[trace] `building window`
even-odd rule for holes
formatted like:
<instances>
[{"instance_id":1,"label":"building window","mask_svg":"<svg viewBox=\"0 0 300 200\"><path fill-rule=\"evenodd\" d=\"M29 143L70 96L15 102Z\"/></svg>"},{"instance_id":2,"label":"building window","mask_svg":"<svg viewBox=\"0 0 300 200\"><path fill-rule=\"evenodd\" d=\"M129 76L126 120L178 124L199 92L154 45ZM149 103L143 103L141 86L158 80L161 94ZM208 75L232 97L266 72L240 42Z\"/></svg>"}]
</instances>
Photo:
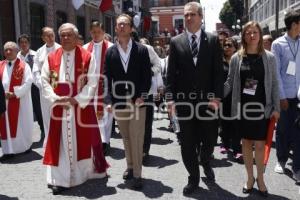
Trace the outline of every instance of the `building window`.
<instances>
[{"instance_id":1,"label":"building window","mask_svg":"<svg viewBox=\"0 0 300 200\"><path fill-rule=\"evenodd\" d=\"M13 1L7 0L1 0L0 3L0 45L0 60L4 59L3 58L2 52L3 54L3 46L5 42L10 41L14 41L16 40L15 36L14 17L13 12L14 14L13 7Z\"/></svg>"},{"instance_id":2,"label":"building window","mask_svg":"<svg viewBox=\"0 0 300 200\"><path fill-rule=\"evenodd\" d=\"M275 1L271 0L270 3L271 3L270 6L271 11L271 15L272 17L275 13Z\"/></svg>"},{"instance_id":3,"label":"building window","mask_svg":"<svg viewBox=\"0 0 300 200\"><path fill-rule=\"evenodd\" d=\"M279 0L279 10L283 10L284 8L284 1L287 1L285 0Z\"/></svg>"},{"instance_id":4,"label":"building window","mask_svg":"<svg viewBox=\"0 0 300 200\"><path fill-rule=\"evenodd\" d=\"M185 4L185 1L183 0L174 0L174 1L173 5L176 6L181 6Z\"/></svg>"},{"instance_id":5,"label":"building window","mask_svg":"<svg viewBox=\"0 0 300 200\"><path fill-rule=\"evenodd\" d=\"M283 1L283 9L287 8L287 1Z\"/></svg>"},{"instance_id":6,"label":"building window","mask_svg":"<svg viewBox=\"0 0 300 200\"><path fill-rule=\"evenodd\" d=\"M34 49L38 49L43 43L41 39L41 30L45 25L45 16L44 7L41 5L33 3L30 3L30 25L31 43L31 48Z\"/></svg>"},{"instance_id":7,"label":"building window","mask_svg":"<svg viewBox=\"0 0 300 200\"><path fill-rule=\"evenodd\" d=\"M259 16L259 21L262 21L263 19L263 11L264 13L263 8L261 5L258 10Z\"/></svg>"},{"instance_id":8,"label":"building window","mask_svg":"<svg viewBox=\"0 0 300 200\"><path fill-rule=\"evenodd\" d=\"M268 1L264 3L266 4L263 5L264 15L264 19L267 19L269 16L269 3L271 2Z\"/></svg>"},{"instance_id":9,"label":"building window","mask_svg":"<svg viewBox=\"0 0 300 200\"><path fill-rule=\"evenodd\" d=\"M176 35L182 33L184 26L184 21L183 16L173 16L173 35Z\"/></svg>"},{"instance_id":10,"label":"building window","mask_svg":"<svg viewBox=\"0 0 300 200\"><path fill-rule=\"evenodd\" d=\"M154 0L150 2L152 3L151 7L158 7L159 5L159 0Z\"/></svg>"},{"instance_id":11,"label":"building window","mask_svg":"<svg viewBox=\"0 0 300 200\"><path fill-rule=\"evenodd\" d=\"M85 18L81 16L77 16L76 18L77 26L79 33L80 34L81 34L85 42Z\"/></svg>"},{"instance_id":12,"label":"building window","mask_svg":"<svg viewBox=\"0 0 300 200\"><path fill-rule=\"evenodd\" d=\"M159 36L159 26L158 21L152 21L152 32L154 36Z\"/></svg>"}]
</instances>

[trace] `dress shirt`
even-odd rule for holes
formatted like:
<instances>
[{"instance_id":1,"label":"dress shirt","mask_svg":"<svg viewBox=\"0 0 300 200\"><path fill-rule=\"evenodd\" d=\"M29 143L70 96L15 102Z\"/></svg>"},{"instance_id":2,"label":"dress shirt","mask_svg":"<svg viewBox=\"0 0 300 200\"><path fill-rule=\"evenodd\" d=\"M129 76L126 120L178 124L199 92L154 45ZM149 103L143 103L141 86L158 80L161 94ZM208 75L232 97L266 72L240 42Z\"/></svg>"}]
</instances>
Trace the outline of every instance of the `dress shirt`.
<instances>
[{"instance_id":1,"label":"dress shirt","mask_svg":"<svg viewBox=\"0 0 300 200\"><path fill-rule=\"evenodd\" d=\"M96 73L98 73L99 75L100 71L101 55L102 51L101 51L102 49L103 41L102 41L98 43L94 42L93 51L94 56L97 64L96 69Z\"/></svg>"},{"instance_id":2,"label":"dress shirt","mask_svg":"<svg viewBox=\"0 0 300 200\"><path fill-rule=\"evenodd\" d=\"M127 73L128 65L130 59L130 55L132 47L132 40L130 39L127 45L127 48L126 53L123 49L118 41L116 42L120 56L121 61L124 69L125 73Z\"/></svg>"},{"instance_id":3,"label":"dress shirt","mask_svg":"<svg viewBox=\"0 0 300 200\"><path fill-rule=\"evenodd\" d=\"M192 40L192 35L196 35L197 36L196 40L198 47L197 45L198 51L199 54L199 50L201 39L201 29L200 29L195 33L194 34L188 31L188 30L186 31L188 36L190 47L191 51L192 51L192 47L191 46L192 42L193 38ZM197 57L194 57L193 59L194 61L195 66L197 62Z\"/></svg>"},{"instance_id":4,"label":"dress shirt","mask_svg":"<svg viewBox=\"0 0 300 200\"><path fill-rule=\"evenodd\" d=\"M280 99L292 98L296 98L300 82L300 37L299 37L295 40L288 36L287 32L285 35L280 37L273 42L272 47L272 51L276 58L277 70L279 85L280 95ZM290 61L294 61L296 63L295 76L293 75L287 74L287 69ZM297 51L298 48L298 53Z\"/></svg>"}]
</instances>

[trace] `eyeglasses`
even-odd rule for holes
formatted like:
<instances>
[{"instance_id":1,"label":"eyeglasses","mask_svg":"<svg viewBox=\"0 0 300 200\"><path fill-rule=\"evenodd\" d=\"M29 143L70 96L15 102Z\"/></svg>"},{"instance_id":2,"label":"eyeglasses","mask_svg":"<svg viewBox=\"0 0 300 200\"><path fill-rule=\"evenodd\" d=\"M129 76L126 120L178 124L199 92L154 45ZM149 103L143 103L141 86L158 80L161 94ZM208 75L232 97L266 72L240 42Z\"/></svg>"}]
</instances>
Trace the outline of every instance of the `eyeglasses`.
<instances>
[{"instance_id":1,"label":"eyeglasses","mask_svg":"<svg viewBox=\"0 0 300 200\"><path fill-rule=\"evenodd\" d=\"M251 31L247 31L245 32L246 36L255 35L256 35L260 32L257 31L255 31L249 32Z\"/></svg>"},{"instance_id":2,"label":"eyeglasses","mask_svg":"<svg viewBox=\"0 0 300 200\"><path fill-rule=\"evenodd\" d=\"M224 44L223 47L225 48L227 48L225 47L230 48L234 46L231 44Z\"/></svg>"}]
</instances>

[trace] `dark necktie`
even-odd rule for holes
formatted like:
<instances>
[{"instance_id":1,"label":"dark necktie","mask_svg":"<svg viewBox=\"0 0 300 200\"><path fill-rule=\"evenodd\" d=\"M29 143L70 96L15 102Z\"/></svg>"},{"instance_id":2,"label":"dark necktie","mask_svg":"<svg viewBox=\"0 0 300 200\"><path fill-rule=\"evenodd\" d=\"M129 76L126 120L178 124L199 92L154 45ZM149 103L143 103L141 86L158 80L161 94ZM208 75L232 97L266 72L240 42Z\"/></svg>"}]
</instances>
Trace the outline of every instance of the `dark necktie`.
<instances>
[{"instance_id":1,"label":"dark necktie","mask_svg":"<svg viewBox=\"0 0 300 200\"><path fill-rule=\"evenodd\" d=\"M192 54L193 58L197 57L198 51L197 36L193 34L192 37L192 41L191 46Z\"/></svg>"},{"instance_id":2,"label":"dark necktie","mask_svg":"<svg viewBox=\"0 0 300 200\"><path fill-rule=\"evenodd\" d=\"M10 60L8 63L9 67L13 66L12 65L12 62Z\"/></svg>"},{"instance_id":3,"label":"dark necktie","mask_svg":"<svg viewBox=\"0 0 300 200\"><path fill-rule=\"evenodd\" d=\"M33 56L32 55L28 55L26 61L29 65L32 70L33 64Z\"/></svg>"}]
</instances>

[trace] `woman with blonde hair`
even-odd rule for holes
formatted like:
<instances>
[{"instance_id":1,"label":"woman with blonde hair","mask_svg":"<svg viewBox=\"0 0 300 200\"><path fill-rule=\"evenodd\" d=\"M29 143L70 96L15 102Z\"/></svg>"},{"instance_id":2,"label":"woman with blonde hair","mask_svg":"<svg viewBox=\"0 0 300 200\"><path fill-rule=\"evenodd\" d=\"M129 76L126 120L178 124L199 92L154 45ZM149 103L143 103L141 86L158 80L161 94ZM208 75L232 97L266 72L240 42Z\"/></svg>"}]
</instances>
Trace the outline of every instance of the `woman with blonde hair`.
<instances>
[{"instance_id":1,"label":"woman with blonde hair","mask_svg":"<svg viewBox=\"0 0 300 200\"><path fill-rule=\"evenodd\" d=\"M262 29L257 22L251 21L244 25L242 32L242 44L241 48L237 53L233 55L230 63L229 72L224 88L225 97L232 90L232 100L231 115L238 119L238 130L241 135L242 141L242 149L243 157L247 174L247 181L243 188L243 193L248 193L252 192L255 181L253 170L253 144L254 146L254 155L257 171L257 176L256 180L259 192L264 197L268 196L268 191L264 181L264 147L267 134L267 129L270 117L274 117L277 121L279 118L280 107L279 102L279 93L276 69L276 63L274 55L270 52L263 49Z\"/></svg>"}]
</instances>

